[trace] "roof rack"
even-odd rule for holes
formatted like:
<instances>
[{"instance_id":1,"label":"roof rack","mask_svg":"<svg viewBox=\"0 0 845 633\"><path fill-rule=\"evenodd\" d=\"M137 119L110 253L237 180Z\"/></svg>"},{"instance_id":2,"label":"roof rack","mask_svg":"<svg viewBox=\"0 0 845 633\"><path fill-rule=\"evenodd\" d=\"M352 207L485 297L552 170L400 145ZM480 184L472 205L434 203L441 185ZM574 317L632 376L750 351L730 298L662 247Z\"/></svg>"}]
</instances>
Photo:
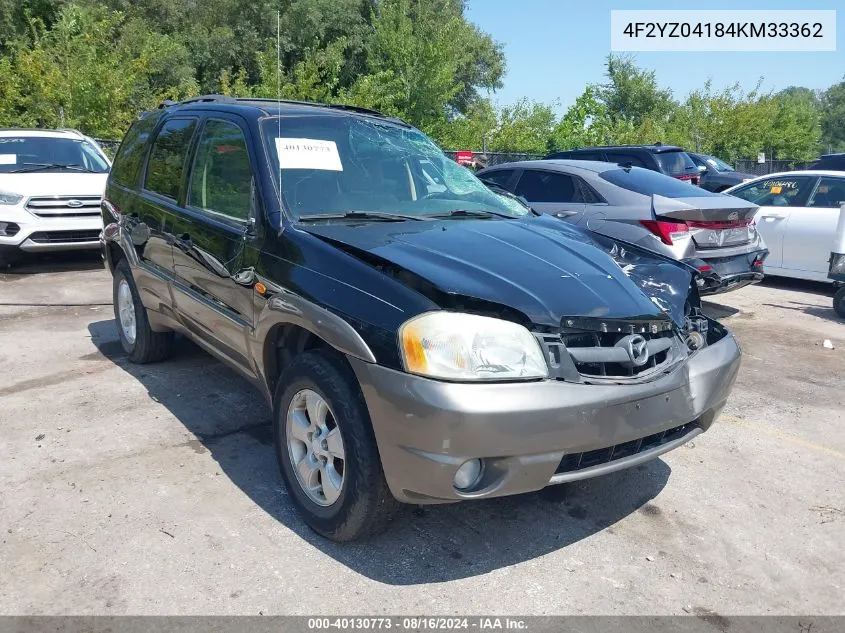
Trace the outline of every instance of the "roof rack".
<instances>
[{"instance_id":1,"label":"roof rack","mask_svg":"<svg viewBox=\"0 0 845 633\"><path fill-rule=\"evenodd\" d=\"M270 105L275 104L300 105L336 109L364 114L381 118L410 127L408 123L397 117L391 116L374 109L354 105L333 103L324 103L299 100L252 97L235 97L217 94L207 94L183 100L179 102L165 101L158 106L160 109L178 105L184 105L198 103L225 103L232 104L241 102L246 103L261 103Z\"/></svg>"},{"instance_id":2,"label":"roof rack","mask_svg":"<svg viewBox=\"0 0 845 633\"><path fill-rule=\"evenodd\" d=\"M82 132L76 129L72 128L57 128L57 131L72 133L84 138L85 136Z\"/></svg>"}]
</instances>

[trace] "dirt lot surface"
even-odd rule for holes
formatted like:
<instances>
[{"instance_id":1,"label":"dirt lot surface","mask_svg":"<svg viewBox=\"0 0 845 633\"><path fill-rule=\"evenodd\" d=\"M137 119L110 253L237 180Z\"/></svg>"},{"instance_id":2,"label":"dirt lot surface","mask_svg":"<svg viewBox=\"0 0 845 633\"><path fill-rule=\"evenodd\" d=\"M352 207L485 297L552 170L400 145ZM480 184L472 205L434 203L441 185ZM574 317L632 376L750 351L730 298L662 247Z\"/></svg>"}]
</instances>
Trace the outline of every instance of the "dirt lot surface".
<instances>
[{"instance_id":1,"label":"dirt lot surface","mask_svg":"<svg viewBox=\"0 0 845 633\"><path fill-rule=\"evenodd\" d=\"M298 518L282 486L273 455L268 411L259 395L231 371L182 339L171 361L142 367L128 364L117 340L111 305L111 279L95 257L54 258L0 275L0 614L452 614L844 614L845 605L845 324L832 313L829 287L778 280L717 297L708 308L734 330L745 352L738 384L720 423L690 444L644 466L572 486L514 498L419 509L409 508L381 538L344 547L326 542L309 531Z\"/></svg>"}]
</instances>

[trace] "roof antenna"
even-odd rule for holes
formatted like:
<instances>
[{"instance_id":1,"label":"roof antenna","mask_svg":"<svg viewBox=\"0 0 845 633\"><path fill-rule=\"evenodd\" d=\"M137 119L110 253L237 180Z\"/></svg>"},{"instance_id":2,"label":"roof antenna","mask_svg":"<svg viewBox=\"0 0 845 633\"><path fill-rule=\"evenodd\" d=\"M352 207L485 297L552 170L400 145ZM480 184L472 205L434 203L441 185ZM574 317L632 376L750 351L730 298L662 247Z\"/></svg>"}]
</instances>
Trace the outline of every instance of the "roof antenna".
<instances>
[{"instance_id":1,"label":"roof antenna","mask_svg":"<svg viewBox=\"0 0 845 633\"><path fill-rule=\"evenodd\" d=\"M281 156L278 155L279 149L279 140L281 137L281 64L280 41L280 10L277 9L277 97L277 112L278 130L276 143L277 153L277 158L279 165L278 181L279 193L279 204L281 205L282 170L281 165Z\"/></svg>"}]
</instances>

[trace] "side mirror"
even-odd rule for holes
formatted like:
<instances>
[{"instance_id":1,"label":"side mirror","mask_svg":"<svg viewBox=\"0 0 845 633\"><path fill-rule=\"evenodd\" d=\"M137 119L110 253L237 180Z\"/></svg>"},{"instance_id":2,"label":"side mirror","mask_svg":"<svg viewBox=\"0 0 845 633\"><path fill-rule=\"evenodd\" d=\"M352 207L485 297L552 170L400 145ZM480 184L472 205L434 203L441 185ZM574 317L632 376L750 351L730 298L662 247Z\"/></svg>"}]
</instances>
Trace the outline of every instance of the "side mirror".
<instances>
[{"instance_id":1,"label":"side mirror","mask_svg":"<svg viewBox=\"0 0 845 633\"><path fill-rule=\"evenodd\" d=\"M701 175L705 174L708 170L706 166L702 165L698 165L698 170Z\"/></svg>"}]
</instances>

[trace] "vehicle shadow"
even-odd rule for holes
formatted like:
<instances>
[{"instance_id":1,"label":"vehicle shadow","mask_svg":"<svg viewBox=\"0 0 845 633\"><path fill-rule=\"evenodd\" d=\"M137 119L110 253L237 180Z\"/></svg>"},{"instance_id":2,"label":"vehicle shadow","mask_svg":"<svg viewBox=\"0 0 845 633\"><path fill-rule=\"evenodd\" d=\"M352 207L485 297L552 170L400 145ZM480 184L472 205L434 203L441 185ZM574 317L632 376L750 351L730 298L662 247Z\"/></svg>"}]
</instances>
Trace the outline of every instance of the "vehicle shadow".
<instances>
[{"instance_id":1,"label":"vehicle shadow","mask_svg":"<svg viewBox=\"0 0 845 633\"><path fill-rule=\"evenodd\" d=\"M833 307L833 297L835 291L832 285L820 282L787 278L775 278L767 277L762 282L765 286L777 289L787 290L814 295L824 298L824 305L792 300L775 303L764 303L760 305L807 313L806 314L837 323L845 323L845 319L840 318L836 313Z\"/></svg>"},{"instance_id":2,"label":"vehicle shadow","mask_svg":"<svg viewBox=\"0 0 845 633\"><path fill-rule=\"evenodd\" d=\"M739 313L739 309L730 306L706 300L702 300L701 305L704 314L713 319L719 320L725 318L731 317Z\"/></svg>"},{"instance_id":3,"label":"vehicle shadow","mask_svg":"<svg viewBox=\"0 0 845 633\"><path fill-rule=\"evenodd\" d=\"M20 260L4 268L0 268L0 278L7 276L12 277L20 275L28 275L72 271L80 271L102 269L104 265L99 250L56 252L32 254L24 254Z\"/></svg>"},{"instance_id":4,"label":"vehicle shadow","mask_svg":"<svg viewBox=\"0 0 845 633\"><path fill-rule=\"evenodd\" d=\"M315 548L368 578L389 584L404 585L447 581L479 575L532 559L563 548L604 529L613 530L614 524L638 510L649 517L660 512L650 503L666 485L671 469L660 460L596 479L514 497L449 505L404 508L385 533L359 543L335 544L313 533L300 519L284 489L276 463L269 412L258 392L244 380L184 338L178 338L172 359L164 363L140 366L129 363L117 338L114 320L90 323L89 332L99 352L144 385L151 398L162 404L198 439L188 442L195 451L209 452L224 474L259 506Z\"/></svg>"}]
</instances>

